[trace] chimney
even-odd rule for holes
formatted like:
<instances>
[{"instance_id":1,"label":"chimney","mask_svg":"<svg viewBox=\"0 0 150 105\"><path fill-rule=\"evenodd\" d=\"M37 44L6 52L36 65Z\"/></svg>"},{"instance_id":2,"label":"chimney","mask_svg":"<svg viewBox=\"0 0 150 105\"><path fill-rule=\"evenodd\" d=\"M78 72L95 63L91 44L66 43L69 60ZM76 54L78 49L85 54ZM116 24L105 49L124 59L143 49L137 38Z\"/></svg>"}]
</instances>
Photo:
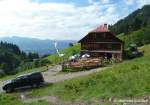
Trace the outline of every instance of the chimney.
<instances>
[{"instance_id":1,"label":"chimney","mask_svg":"<svg viewBox=\"0 0 150 105\"><path fill-rule=\"evenodd\" d=\"M104 25L104 29L108 29L106 22Z\"/></svg>"}]
</instances>

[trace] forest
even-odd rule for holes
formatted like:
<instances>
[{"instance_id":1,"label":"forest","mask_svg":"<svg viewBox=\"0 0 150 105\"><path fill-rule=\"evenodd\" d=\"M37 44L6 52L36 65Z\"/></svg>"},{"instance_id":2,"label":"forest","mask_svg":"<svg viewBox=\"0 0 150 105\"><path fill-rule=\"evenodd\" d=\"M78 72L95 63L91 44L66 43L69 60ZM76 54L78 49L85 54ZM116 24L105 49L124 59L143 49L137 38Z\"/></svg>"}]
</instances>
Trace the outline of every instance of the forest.
<instances>
[{"instance_id":1,"label":"forest","mask_svg":"<svg viewBox=\"0 0 150 105\"><path fill-rule=\"evenodd\" d=\"M140 9L138 9L132 13L128 15L128 16L123 19L119 20L118 22L113 25L109 25L109 29L112 30L110 31L117 35L122 33L127 34L132 33L130 32L136 31L144 27L146 27L150 25L150 17L149 19L150 15L150 11L149 13L150 9L150 5L146 5L144 6Z\"/></svg>"},{"instance_id":2,"label":"forest","mask_svg":"<svg viewBox=\"0 0 150 105\"><path fill-rule=\"evenodd\" d=\"M0 77L7 75L9 75L17 73L17 72L25 70L30 69L41 66L41 65L45 65L47 62L44 60L40 60L40 58L38 54L39 53L32 52L26 53L20 50L20 48L16 45L10 43L4 42L0 42Z\"/></svg>"},{"instance_id":3,"label":"forest","mask_svg":"<svg viewBox=\"0 0 150 105\"><path fill-rule=\"evenodd\" d=\"M149 36L150 30L150 11L149 13L150 9L150 5L146 5L141 8L142 9L137 9L137 10L130 14L126 17L120 20L116 23L114 25L110 25L108 26L109 30L119 37L124 43L124 47L125 49L129 47L130 44L134 44L138 46L136 47L144 46L142 45L149 44L150 42L150 34Z\"/></svg>"}]
</instances>

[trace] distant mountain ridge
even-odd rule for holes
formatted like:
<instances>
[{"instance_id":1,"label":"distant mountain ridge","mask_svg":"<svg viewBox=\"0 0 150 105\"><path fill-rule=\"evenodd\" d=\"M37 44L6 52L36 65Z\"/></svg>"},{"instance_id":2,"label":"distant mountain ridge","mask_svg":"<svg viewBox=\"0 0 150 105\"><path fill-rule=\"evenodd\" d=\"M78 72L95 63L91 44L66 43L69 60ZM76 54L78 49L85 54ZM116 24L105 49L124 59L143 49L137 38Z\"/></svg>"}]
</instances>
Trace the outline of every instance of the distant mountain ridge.
<instances>
[{"instance_id":1,"label":"distant mountain ridge","mask_svg":"<svg viewBox=\"0 0 150 105\"><path fill-rule=\"evenodd\" d=\"M44 40L33 38L22 37L18 37L14 36L15 37L4 37L0 38L0 41L2 41L15 44L19 46L20 49L26 52L36 52L40 54L41 55L48 54L52 54L56 52L54 46L54 42L56 41L58 44L58 49L61 50L68 47L70 45L68 44L72 42L76 42L77 41L70 40L50 40L48 39Z\"/></svg>"}]
</instances>

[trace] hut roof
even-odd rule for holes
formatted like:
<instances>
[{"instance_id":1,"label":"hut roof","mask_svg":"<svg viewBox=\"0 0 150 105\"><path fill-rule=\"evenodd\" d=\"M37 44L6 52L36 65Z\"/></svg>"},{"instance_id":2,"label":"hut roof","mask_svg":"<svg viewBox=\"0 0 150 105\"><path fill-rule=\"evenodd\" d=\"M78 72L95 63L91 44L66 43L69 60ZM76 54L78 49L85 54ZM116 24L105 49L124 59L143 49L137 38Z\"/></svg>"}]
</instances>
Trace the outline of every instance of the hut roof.
<instances>
[{"instance_id":1,"label":"hut roof","mask_svg":"<svg viewBox=\"0 0 150 105\"><path fill-rule=\"evenodd\" d=\"M102 25L98 27L90 32L88 33L97 32L109 32L108 27L107 29L107 24L103 24L105 25Z\"/></svg>"}]
</instances>

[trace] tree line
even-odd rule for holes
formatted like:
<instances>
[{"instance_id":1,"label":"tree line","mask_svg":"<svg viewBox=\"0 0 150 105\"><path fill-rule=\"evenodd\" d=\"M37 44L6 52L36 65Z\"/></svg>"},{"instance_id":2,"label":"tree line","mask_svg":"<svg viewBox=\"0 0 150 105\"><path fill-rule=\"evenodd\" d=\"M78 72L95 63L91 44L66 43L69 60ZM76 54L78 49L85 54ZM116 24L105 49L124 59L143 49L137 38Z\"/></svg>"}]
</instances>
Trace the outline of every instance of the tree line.
<instances>
[{"instance_id":1,"label":"tree line","mask_svg":"<svg viewBox=\"0 0 150 105\"><path fill-rule=\"evenodd\" d=\"M40 58L38 53L32 52L26 53L20 50L20 49L17 45L5 42L2 42L1 40L0 45L0 77L4 76L5 75L14 74L18 72L19 71L28 69L32 69L32 68L41 66L47 63L51 63L49 62L47 62L43 60L39 60ZM45 62L44 63L44 64L41 63Z\"/></svg>"},{"instance_id":2,"label":"tree line","mask_svg":"<svg viewBox=\"0 0 150 105\"><path fill-rule=\"evenodd\" d=\"M108 26L109 30L112 30L110 31L117 35L121 33L128 34L134 31L141 29L142 27L146 27L150 25L150 5L146 5L142 7L142 8L135 11L123 19L119 20L116 24L112 25L110 25Z\"/></svg>"}]
</instances>

